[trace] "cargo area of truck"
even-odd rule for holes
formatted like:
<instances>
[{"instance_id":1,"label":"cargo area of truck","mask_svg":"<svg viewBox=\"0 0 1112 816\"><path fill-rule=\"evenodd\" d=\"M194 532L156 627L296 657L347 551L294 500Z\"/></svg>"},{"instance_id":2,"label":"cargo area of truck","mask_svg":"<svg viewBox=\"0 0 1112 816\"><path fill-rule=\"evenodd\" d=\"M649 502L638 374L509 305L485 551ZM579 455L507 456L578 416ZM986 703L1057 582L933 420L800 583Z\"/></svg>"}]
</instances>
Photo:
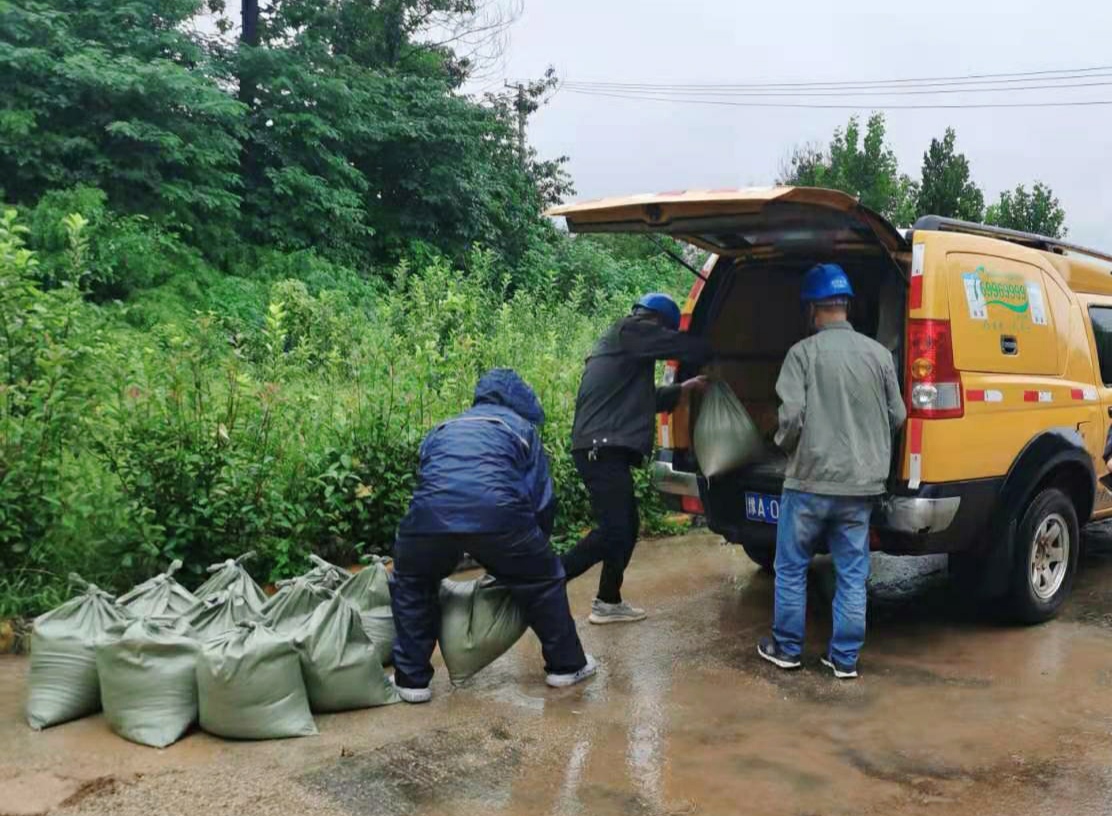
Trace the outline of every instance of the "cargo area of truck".
<instances>
[{"instance_id":1,"label":"cargo area of truck","mask_svg":"<svg viewBox=\"0 0 1112 816\"><path fill-rule=\"evenodd\" d=\"M857 330L877 340L892 353L898 372L902 367L902 343L906 306L906 278L889 254L877 251L834 256L802 256L758 263L721 259L696 306L690 330L710 338L718 355L716 361L702 369L682 368L678 374L684 378L700 373L727 381L767 441L763 458L747 468L708 481L700 476L700 492L710 527L732 541L763 543L775 535L775 525L746 521L745 493L754 492L777 496L782 489L786 457L771 441L777 427L778 402L774 386L789 348L809 333L806 311L801 306L799 298L802 275L817 262L835 262L844 266L856 293L849 318ZM697 421L699 406L697 400L689 413L674 418L676 448L689 447L691 423ZM676 454L673 464L678 470L698 470L690 449Z\"/></svg>"}]
</instances>

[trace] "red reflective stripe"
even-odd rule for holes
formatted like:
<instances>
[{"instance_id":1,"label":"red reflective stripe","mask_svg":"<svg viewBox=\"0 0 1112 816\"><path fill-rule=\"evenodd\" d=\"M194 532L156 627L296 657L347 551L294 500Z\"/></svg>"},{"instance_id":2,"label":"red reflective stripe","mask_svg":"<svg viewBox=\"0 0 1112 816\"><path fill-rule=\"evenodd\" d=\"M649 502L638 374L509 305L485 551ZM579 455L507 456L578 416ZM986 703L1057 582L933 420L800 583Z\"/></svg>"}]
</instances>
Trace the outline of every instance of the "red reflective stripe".
<instances>
[{"instance_id":1,"label":"red reflective stripe","mask_svg":"<svg viewBox=\"0 0 1112 816\"><path fill-rule=\"evenodd\" d=\"M1083 389L1071 389L1071 398L1077 400L1085 400L1085 393Z\"/></svg>"},{"instance_id":2,"label":"red reflective stripe","mask_svg":"<svg viewBox=\"0 0 1112 816\"><path fill-rule=\"evenodd\" d=\"M974 402L983 402L986 398L986 392L982 389L972 389L966 391L966 396L969 401Z\"/></svg>"},{"instance_id":3,"label":"red reflective stripe","mask_svg":"<svg viewBox=\"0 0 1112 816\"><path fill-rule=\"evenodd\" d=\"M679 327L681 331L687 331L690 326L692 318L692 313L686 313L681 315Z\"/></svg>"},{"instance_id":4,"label":"red reflective stripe","mask_svg":"<svg viewBox=\"0 0 1112 816\"><path fill-rule=\"evenodd\" d=\"M909 305L910 309L919 309L922 307L923 295L923 276L921 275L913 275L911 278L909 300Z\"/></svg>"},{"instance_id":5,"label":"red reflective stripe","mask_svg":"<svg viewBox=\"0 0 1112 816\"><path fill-rule=\"evenodd\" d=\"M1029 391L1024 391L1024 398L1023 396L1025 402L1038 402L1038 391L1031 391L1027 390Z\"/></svg>"},{"instance_id":6,"label":"red reflective stripe","mask_svg":"<svg viewBox=\"0 0 1112 816\"><path fill-rule=\"evenodd\" d=\"M914 454L919 454L922 450L922 442L923 420L914 419L910 421L910 452Z\"/></svg>"}]
</instances>

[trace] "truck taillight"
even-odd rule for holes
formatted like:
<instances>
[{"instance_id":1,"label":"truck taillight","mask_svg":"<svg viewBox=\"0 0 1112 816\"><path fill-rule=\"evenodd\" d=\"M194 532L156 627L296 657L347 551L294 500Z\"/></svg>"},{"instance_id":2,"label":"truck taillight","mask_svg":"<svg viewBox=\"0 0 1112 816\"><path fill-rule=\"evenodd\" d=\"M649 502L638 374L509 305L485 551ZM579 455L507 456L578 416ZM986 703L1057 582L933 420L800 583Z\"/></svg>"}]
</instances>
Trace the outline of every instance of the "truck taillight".
<instances>
[{"instance_id":1,"label":"truck taillight","mask_svg":"<svg viewBox=\"0 0 1112 816\"><path fill-rule=\"evenodd\" d=\"M964 415L961 377L954 365L951 328L949 321L922 319L910 319L908 330L907 380L908 386L907 398L910 417L924 419L956 418Z\"/></svg>"}]
</instances>

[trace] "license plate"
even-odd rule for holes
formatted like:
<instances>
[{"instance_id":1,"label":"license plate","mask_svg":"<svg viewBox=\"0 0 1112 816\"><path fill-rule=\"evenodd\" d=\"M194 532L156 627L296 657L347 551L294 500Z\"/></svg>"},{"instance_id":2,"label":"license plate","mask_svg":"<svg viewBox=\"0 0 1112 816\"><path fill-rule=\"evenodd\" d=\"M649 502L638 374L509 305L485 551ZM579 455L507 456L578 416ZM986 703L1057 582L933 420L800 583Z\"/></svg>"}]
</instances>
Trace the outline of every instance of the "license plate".
<instances>
[{"instance_id":1,"label":"license plate","mask_svg":"<svg viewBox=\"0 0 1112 816\"><path fill-rule=\"evenodd\" d=\"M779 522L781 497L761 493L745 492L746 518L750 521L772 524Z\"/></svg>"}]
</instances>

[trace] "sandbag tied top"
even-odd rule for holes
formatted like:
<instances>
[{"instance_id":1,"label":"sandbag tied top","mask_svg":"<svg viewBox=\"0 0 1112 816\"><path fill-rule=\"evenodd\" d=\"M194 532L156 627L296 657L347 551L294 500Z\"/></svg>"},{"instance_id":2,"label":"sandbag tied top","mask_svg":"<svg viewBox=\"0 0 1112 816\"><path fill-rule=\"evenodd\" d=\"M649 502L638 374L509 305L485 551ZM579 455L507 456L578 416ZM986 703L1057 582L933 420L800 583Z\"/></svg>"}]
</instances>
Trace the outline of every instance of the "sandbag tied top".
<instances>
[{"instance_id":1,"label":"sandbag tied top","mask_svg":"<svg viewBox=\"0 0 1112 816\"><path fill-rule=\"evenodd\" d=\"M237 628L201 643L197 666L200 726L207 732L223 737L237 739L276 739L314 735L318 733L309 708L298 652L291 640L260 623L244 621Z\"/></svg>"},{"instance_id":2,"label":"sandbag tied top","mask_svg":"<svg viewBox=\"0 0 1112 816\"><path fill-rule=\"evenodd\" d=\"M396 636L396 627L393 615L393 609L389 606L379 606L359 614L364 629L371 640L376 654L382 665L386 666L392 664L392 654Z\"/></svg>"},{"instance_id":3,"label":"sandbag tied top","mask_svg":"<svg viewBox=\"0 0 1112 816\"><path fill-rule=\"evenodd\" d=\"M304 678L311 708L315 711L332 712L391 704L401 700L386 675L373 643L364 628L358 611L339 595L318 607L310 619L297 634L296 641L300 651Z\"/></svg>"},{"instance_id":4,"label":"sandbag tied top","mask_svg":"<svg viewBox=\"0 0 1112 816\"><path fill-rule=\"evenodd\" d=\"M219 635L234 628L242 622L260 620L260 612L242 596L230 591L223 591L214 594L199 603L186 617L189 626L195 637L201 640Z\"/></svg>"},{"instance_id":5,"label":"sandbag tied top","mask_svg":"<svg viewBox=\"0 0 1112 816\"><path fill-rule=\"evenodd\" d=\"M196 685L196 667L199 644L189 633L188 625L181 619L142 618L114 625L95 651L105 719L114 733L133 742L154 747L165 747L179 740L198 717L198 702Z\"/></svg>"},{"instance_id":6,"label":"sandbag tied top","mask_svg":"<svg viewBox=\"0 0 1112 816\"><path fill-rule=\"evenodd\" d=\"M256 555L252 550L234 559L229 559L221 563L211 565L208 570L213 576L194 592L196 597L203 600L218 592L228 591L242 596L258 612L266 602L267 597L242 564Z\"/></svg>"},{"instance_id":7,"label":"sandbag tied top","mask_svg":"<svg viewBox=\"0 0 1112 816\"><path fill-rule=\"evenodd\" d=\"M332 599L334 592L303 577L278 582L279 591L268 600L262 611L262 617L269 626L280 633L293 634L306 622L319 605Z\"/></svg>"},{"instance_id":8,"label":"sandbag tied top","mask_svg":"<svg viewBox=\"0 0 1112 816\"><path fill-rule=\"evenodd\" d=\"M339 589L338 593L364 613L379 607L391 605L389 574L386 568L388 560L374 555L371 563L350 577Z\"/></svg>"},{"instance_id":9,"label":"sandbag tied top","mask_svg":"<svg viewBox=\"0 0 1112 816\"><path fill-rule=\"evenodd\" d=\"M182 567L182 560L174 560L165 572L137 585L130 591L119 598L117 602L136 616L155 617L174 617L184 615L196 606L199 599L175 580L172 575Z\"/></svg>"},{"instance_id":10,"label":"sandbag tied top","mask_svg":"<svg viewBox=\"0 0 1112 816\"><path fill-rule=\"evenodd\" d=\"M101 706L100 689L97 674L95 648L114 625L132 619L130 613L116 603L112 595L85 581L74 573L69 580L81 588L82 593L35 620L32 631L29 688L26 712L29 725L36 730L62 723L97 712Z\"/></svg>"},{"instance_id":11,"label":"sandbag tied top","mask_svg":"<svg viewBox=\"0 0 1112 816\"><path fill-rule=\"evenodd\" d=\"M710 478L744 467L760 458L764 450L764 444L758 428L729 385L722 380L714 380L702 400L693 435L693 446L699 467L703 474Z\"/></svg>"},{"instance_id":12,"label":"sandbag tied top","mask_svg":"<svg viewBox=\"0 0 1112 816\"><path fill-rule=\"evenodd\" d=\"M303 576L307 581L331 590L336 590L348 580L350 575L347 571L314 554L310 554L309 557L315 567Z\"/></svg>"},{"instance_id":13,"label":"sandbag tied top","mask_svg":"<svg viewBox=\"0 0 1112 816\"><path fill-rule=\"evenodd\" d=\"M486 575L479 579L462 582L443 580L440 591L441 621L439 644L452 684L464 683L511 648L524 633L527 627L523 614L514 601L508 588L496 583L492 576Z\"/></svg>"}]
</instances>

